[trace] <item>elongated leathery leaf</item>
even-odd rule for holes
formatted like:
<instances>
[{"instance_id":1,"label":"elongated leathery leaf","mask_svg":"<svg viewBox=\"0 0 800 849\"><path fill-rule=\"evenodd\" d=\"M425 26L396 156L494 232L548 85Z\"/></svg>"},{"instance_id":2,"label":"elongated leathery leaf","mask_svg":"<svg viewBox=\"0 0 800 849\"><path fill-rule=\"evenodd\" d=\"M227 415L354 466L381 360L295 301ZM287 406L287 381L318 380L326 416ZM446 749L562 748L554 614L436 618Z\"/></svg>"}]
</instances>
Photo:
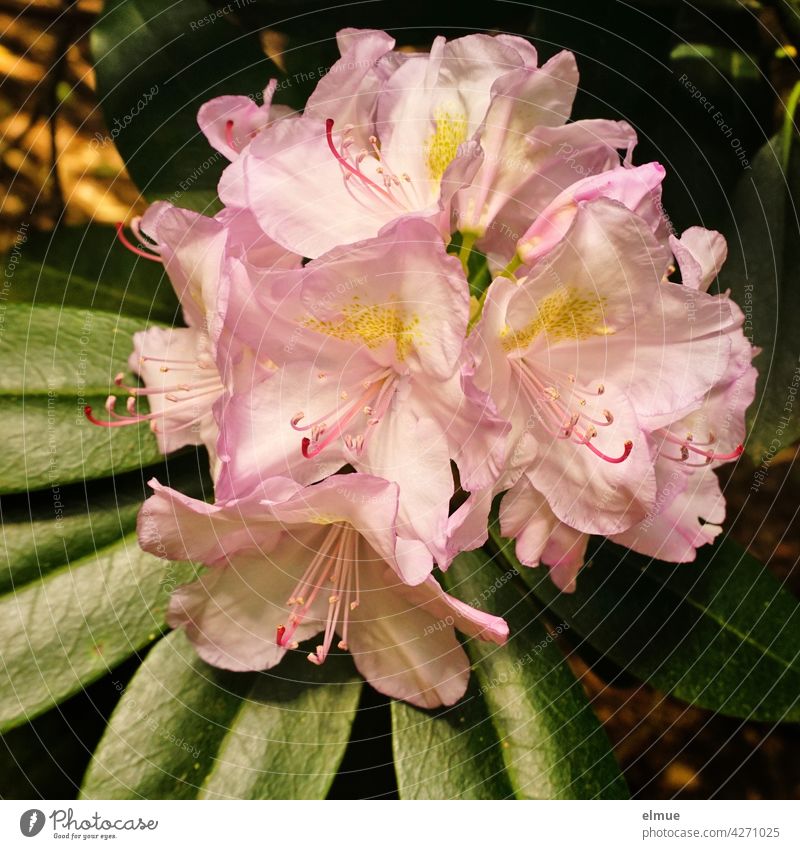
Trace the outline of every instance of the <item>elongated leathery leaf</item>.
<instances>
[{"instance_id":1,"label":"elongated leathery leaf","mask_svg":"<svg viewBox=\"0 0 800 849\"><path fill-rule=\"evenodd\" d=\"M764 721L800 720L800 605L761 565L728 539L712 548L700 548L696 563L678 565L656 562L604 541L595 544L590 565L580 573L575 594L558 593L543 569L532 570L519 566L522 576L539 598L598 650L641 679L688 702L733 716ZM510 562L516 564L511 545L494 536Z\"/></svg>"},{"instance_id":2,"label":"elongated leathery leaf","mask_svg":"<svg viewBox=\"0 0 800 849\"><path fill-rule=\"evenodd\" d=\"M103 402L113 388L116 374L127 369L133 333L144 328L143 320L89 310L10 304L5 308L0 334L0 357L5 365L0 372L0 415L6 444L0 458L0 493L16 492L48 486L54 489L77 480L96 478L133 469L162 459L154 437L147 427L105 429L89 424L84 415L84 405L91 405L103 416Z\"/></svg>"},{"instance_id":3,"label":"elongated leathery leaf","mask_svg":"<svg viewBox=\"0 0 800 849\"><path fill-rule=\"evenodd\" d=\"M484 603L491 613L506 617L512 633L505 647L470 639L466 647L474 665L475 683L463 703L452 709L427 714L398 706L394 710L396 768L401 795L410 799L439 795L448 798L618 798L626 796L626 788L603 730L592 711L579 682L575 679L511 568L504 573L483 551L460 554L445 576L446 587L463 600L476 604Z\"/></svg>"},{"instance_id":4,"label":"elongated leathery leaf","mask_svg":"<svg viewBox=\"0 0 800 849\"><path fill-rule=\"evenodd\" d=\"M232 673L214 669L200 660L182 632L174 632L157 645L129 685L96 752L83 784L84 798L323 798L334 778L345 749L362 685L348 657L332 655L321 668L308 663L303 652L292 653L272 673Z\"/></svg>"},{"instance_id":5,"label":"elongated leathery leaf","mask_svg":"<svg viewBox=\"0 0 800 849\"><path fill-rule=\"evenodd\" d=\"M0 731L28 720L102 675L122 660L154 639L162 629L168 596L175 585L189 579L195 570L186 564L167 562L140 551L135 534L120 541L0 598Z\"/></svg>"}]
</instances>

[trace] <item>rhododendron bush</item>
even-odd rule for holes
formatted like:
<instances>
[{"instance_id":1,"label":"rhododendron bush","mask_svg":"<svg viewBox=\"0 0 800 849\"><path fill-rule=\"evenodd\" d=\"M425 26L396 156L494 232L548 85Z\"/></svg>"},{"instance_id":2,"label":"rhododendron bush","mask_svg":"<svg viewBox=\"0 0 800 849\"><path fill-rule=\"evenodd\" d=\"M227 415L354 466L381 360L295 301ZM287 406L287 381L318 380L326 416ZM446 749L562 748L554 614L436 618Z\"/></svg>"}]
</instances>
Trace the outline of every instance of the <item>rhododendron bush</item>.
<instances>
[{"instance_id":1,"label":"rhododendron bush","mask_svg":"<svg viewBox=\"0 0 800 849\"><path fill-rule=\"evenodd\" d=\"M5 728L27 722L151 644L121 698L84 778L87 797L325 797L339 769L360 705L391 704L393 758L401 797L622 797L627 789L606 737L565 657L583 650L684 701L732 716L770 721L798 718L797 607L789 593L723 533L727 507L719 471L761 437L751 415L763 341L746 331L740 264L725 272L730 236L691 221L678 229L661 194L672 175L628 120L574 115L582 60L567 49L538 55L536 39L473 32L410 49L380 29L343 28L335 36L336 58L300 99L290 69L246 58L249 41L219 43L219 56L207 55L219 32L195 42L198 79L199 100L177 102L167 85L117 143L148 202L102 249L126 268L128 283L51 301L42 296L7 308L6 331L27 336L24 365L5 371L6 391L24 387L24 428L8 460L5 492L83 486L80 509L66 499L55 529L20 524L5 588L17 590L1 626L7 675L29 671L2 699ZM106 108L155 72L142 60L131 85L119 42L140 37L124 3L95 27L97 73ZM33 610L48 604L47 622L29 628ZM237 54L242 73L227 72L221 58ZM33 442L59 445L29 459Z\"/></svg>"}]
</instances>

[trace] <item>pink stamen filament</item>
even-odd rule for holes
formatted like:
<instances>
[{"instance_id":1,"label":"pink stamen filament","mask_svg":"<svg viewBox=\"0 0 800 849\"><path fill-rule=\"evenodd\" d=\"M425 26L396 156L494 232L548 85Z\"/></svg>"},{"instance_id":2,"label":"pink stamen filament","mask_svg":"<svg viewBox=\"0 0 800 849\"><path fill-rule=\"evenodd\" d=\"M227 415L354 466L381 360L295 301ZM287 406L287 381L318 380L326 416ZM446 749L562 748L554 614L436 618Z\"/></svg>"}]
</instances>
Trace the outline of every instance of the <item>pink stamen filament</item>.
<instances>
[{"instance_id":1,"label":"pink stamen filament","mask_svg":"<svg viewBox=\"0 0 800 849\"><path fill-rule=\"evenodd\" d=\"M356 385L360 385L363 393L352 403L363 402L364 396L372 391L376 383L387 376L391 373L391 369L382 369L360 380ZM301 432L311 430L324 424L331 416L331 412L329 411L313 421L307 423L299 424L305 420L305 415L301 412L296 414L291 423L293 428L297 431ZM354 384L340 384L340 392L346 396L352 389ZM327 377L327 373L323 376Z\"/></svg>"},{"instance_id":2,"label":"pink stamen filament","mask_svg":"<svg viewBox=\"0 0 800 849\"><path fill-rule=\"evenodd\" d=\"M521 359L511 361L513 367L516 371L520 387L524 395L532 404L542 426L555 439L569 439L575 444L584 446L601 459L608 463L617 464L626 460L632 451L633 445L629 439L624 442L622 454L616 456L608 455L596 447L591 441L596 434L595 426L607 427L614 422L614 416L609 410L603 410L605 420L595 419L582 412L575 412L561 400L561 388L558 383L551 386L545 386L528 363ZM569 395L578 397L580 406L586 403L581 392L573 387L574 380L570 380ZM597 395L602 395L605 390L601 383L597 389ZM548 418L555 430L548 426L544 418Z\"/></svg>"},{"instance_id":3,"label":"pink stamen filament","mask_svg":"<svg viewBox=\"0 0 800 849\"><path fill-rule=\"evenodd\" d=\"M165 394L165 398L170 402L170 408L159 413L136 414L134 421L145 421L163 416L174 410L198 399L212 394L216 395L222 388L217 384L202 391L196 391L192 390L183 397L178 397L173 393ZM123 416L115 411L116 396L109 396L106 407L110 415L117 419L130 419L130 417ZM131 404L135 404L135 395L128 398L128 407L129 413L132 413ZM113 400L113 403L108 403Z\"/></svg>"},{"instance_id":4,"label":"pink stamen filament","mask_svg":"<svg viewBox=\"0 0 800 849\"><path fill-rule=\"evenodd\" d=\"M312 440L307 437L303 437L301 441L301 449L303 456L307 459L312 459L321 453L325 448L342 435L344 429L355 416L363 406L363 404L353 403L349 409L337 422L333 429L324 432L325 434L324 438L312 444Z\"/></svg>"},{"instance_id":5,"label":"pink stamen filament","mask_svg":"<svg viewBox=\"0 0 800 849\"><path fill-rule=\"evenodd\" d=\"M629 440L624 443L623 453L617 457L611 457L598 449L591 442L587 441L577 444L582 444L589 448L590 450L600 458L609 463L615 464L623 462L631 453L633 445L632 441Z\"/></svg>"},{"instance_id":6,"label":"pink stamen filament","mask_svg":"<svg viewBox=\"0 0 800 849\"><path fill-rule=\"evenodd\" d=\"M141 248L134 245L129 241L124 232L124 226L122 222L117 222L116 227L117 235L120 242L129 250L140 257L160 263L163 262L162 257L146 251Z\"/></svg>"},{"instance_id":7,"label":"pink stamen filament","mask_svg":"<svg viewBox=\"0 0 800 849\"><path fill-rule=\"evenodd\" d=\"M165 358L161 358L149 356L141 356L141 362L149 362L164 363L188 365L192 366L194 368L198 367L202 368L203 366L195 360L189 360Z\"/></svg>"},{"instance_id":8,"label":"pink stamen filament","mask_svg":"<svg viewBox=\"0 0 800 849\"><path fill-rule=\"evenodd\" d=\"M141 229L141 216L136 216L131 221L129 226L131 230L142 245L149 247L155 252L158 253L158 246L156 242L145 234Z\"/></svg>"},{"instance_id":9,"label":"pink stamen filament","mask_svg":"<svg viewBox=\"0 0 800 849\"><path fill-rule=\"evenodd\" d=\"M334 123L334 119L328 118L326 121L326 137L329 148L336 159L339 163L347 172L356 176L366 185L378 192L383 198L394 204L399 205L397 199L385 188L380 186L368 177L358 168L348 161L336 147L332 135Z\"/></svg>"},{"instance_id":10,"label":"pink stamen filament","mask_svg":"<svg viewBox=\"0 0 800 849\"><path fill-rule=\"evenodd\" d=\"M288 624L277 627L277 644L282 647L293 647L292 639L325 585L325 579L328 574L332 585L328 602L328 609L322 642L308 657L309 661L318 665L324 662L329 652L337 625L341 619L342 639L339 644L340 648L346 648L349 625L349 613L358 606L358 535L351 527L339 524L332 526L324 541L295 587L286 604L298 608L290 615ZM355 601L350 600L354 580L356 586Z\"/></svg>"},{"instance_id":11,"label":"pink stamen filament","mask_svg":"<svg viewBox=\"0 0 800 849\"><path fill-rule=\"evenodd\" d=\"M149 388L129 385L124 382L124 375L120 374L115 377L114 383L130 395L135 397L153 395L164 394L172 392L188 392L199 389L215 386L221 386L218 377L212 376L202 379L192 384L186 383L176 384L160 387L153 387Z\"/></svg>"},{"instance_id":12,"label":"pink stamen filament","mask_svg":"<svg viewBox=\"0 0 800 849\"><path fill-rule=\"evenodd\" d=\"M349 601L348 608L350 609L345 611L345 615L343 619L342 638L338 646L341 650L348 650L349 646L349 613L358 608L360 604L360 595L359 572L356 561L358 552L357 539L354 539L352 556L352 560L355 565L351 571L352 575L352 581L355 585L355 600ZM351 580L349 575L346 595L349 598L351 586Z\"/></svg>"},{"instance_id":13,"label":"pink stamen filament","mask_svg":"<svg viewBox=\"0 0 800 849\"><path fill-rule=\"evenodd\" d=\"M114 408L117 400L115 396L109 396L105 405L111 420L101 420L95 417L90 405L84 406L84 413L86 417L92 424L103 427L112 428L141 424L147 422L155 422L160 419L166 420L175 411L184 407L200 398L217 394L221 391L222 387L217 378L210 381L204 381L187 389L185 385L180 387L180 391L187 392L186 396L179 398L172 395L173 387L167 387L152 390L142 389L131 393L130 404L137 395L163 394L172 403L168 409L147 414L133 414L126 416L116 412ZM174 422L171 431L178 431L187 427L203 418L207 411L203 411L191 421L175 426ZM160 432L171 432L164 428Z\"/></svg>"},{"instance_id":14,"label":"pink stamen filament","mask_svg":"<svg viewBox=\"0 0 800 849\"><path fill-rule=\"evenodd\" d=\"M706 465L711 462L716 461L728 461L737 459L743 452L743 444L738 444L732 452L722 453L706 450L698 446L715 444L716 438L710 438L708 442L702 443L696 443L692 438L681 439L666 431L662 431L662 435L666 441L679 446L681 449L681 457L677 458L665 456L669 459L684 462L688 459L689 452L705 458L705 463L686 465Z\"/></svg>"},{"instance_id":15,"label":"pink stamen filament","mask_svg":"<svg viewBox=\"0 0 800 849\"><path fill-rule=\"evenodd\" d=\"M366 433L353 439L345 437L347 446L358 453L362 452L371 431L385 413L392 396L391 390L396 384L392 370L385 369L363 380L362 386L366 385L363 392L356 399L352 400L330 429L325 422L334 415L330 412L310 423L300 425L304 417L302 413L298 413L291 421L292 427L299 431L311 431L311 438L305 437L301 440L301 452L306 459L312 459L336 440L343 437L345 429L360 412L369 415ZM378 394L375 409L371 408L369 402Z\"/></svg>"}]
</instances>

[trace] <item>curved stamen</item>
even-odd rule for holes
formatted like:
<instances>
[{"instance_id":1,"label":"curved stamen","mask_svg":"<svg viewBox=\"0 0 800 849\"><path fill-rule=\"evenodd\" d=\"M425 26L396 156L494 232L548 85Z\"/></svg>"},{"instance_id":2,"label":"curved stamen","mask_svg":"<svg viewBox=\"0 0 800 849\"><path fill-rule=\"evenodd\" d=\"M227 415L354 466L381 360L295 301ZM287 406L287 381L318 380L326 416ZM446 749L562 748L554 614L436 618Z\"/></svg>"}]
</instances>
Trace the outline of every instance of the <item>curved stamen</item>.
<instances>
[{"instance_id":1,"label":"curved stamen","mask_svg":"<svg viewBox=\"0 0 800 849\"><path fill-rule=\"evenodd\" d=\"M138 419L128 421L118 420L114 421L97 419L94 415L91 405L84 405L84 414L88 421L94 425L108 428L121 427L127 424L138 423Z\"/></svg>"},{"instance_id":2,"label":"curved stamen","mask_svg":"<svg viewBox=\"0 0 800 849\"><path fill-rule=\"evenodd\" d=\"M617 457L612 457L602 452L594 445L589 441L587 440L580 443L587 447L596 455L608 463L617 464L623 462L631 453L633 445L632 441L628 440L624 443L624 449L622 454Z\"/></svg>"},{"instance_id":3,"label":"curved stamen","mask_svg":"<svg viewBox=\"0 0 800 849\"><path fill-rule=\"evenodd\" d=\"M689 453L688 451L682 451L681 456L675 457L661 453L658 456L670 461L680 463L686 467L699 468L705 467L709 465L714 461L710 458L706 458L703 462L693 463L688 461Z\"/></svg>"},{"instance_id":4,"label":"curved stamen","mask_svg":"<svg viewBox=\"0 0 800 849\"><path fill-rule=\"evenodd\" d=\"M743 452L743 444L738 444L732 452L723 453L707 450L701 447L715 444L716 440L715 434L711 433L707 442L695 442L691 433L687 434L686 438L681 439L668 431L662 431L664 440L673 444L678 445L681 449L680 461L686 461L690 453L706 458L706 463L700 465L715 461L728 461L737 459ZM667 459L679 459L669 457Z\"/></svg>"},{"instance_id":5,"label":"curved stamen","mask_svg":"<svg viewBox=\"0 0 800 849\"><path fill-rule=\"evenodd\" d=\"M149 356L143 356L139 359L142 363L147 362L174 363L188 365L201 368L205 366L195 360L165 358L161 358Z\"/></svg>"},{"instance_id":6,"label":"curved stamen","mask_svg":"<svg viewBox=\"0 0 800 849\"><path fill-rule=\"evenodd\" d=\"M126 391L129 395L137 397L144 396L166 394L172 392L190 392L194 390L220 386L219 378L215 376L211 376L202 379L191 384L187 383L174 384L160 387L142 387L130 385L124 382L124 374L120 373L115 377L114 381L115 385Z\"/></svg>"},{"instance_id":7,"label":"curved stamen","mask_svg":"<svg viewBox=\"0 0 800 849\"><path fill-rule=\"evenodd\" d=\"M124 232L124 226L122 222L118 222L116 225L117 236L120 242L129 250L140 257L161 263L163 262L161 257L148 252L132 244L127 238Z\"/></svg>"},{"instance_id":8,"label":"curved stamen","mask_svg":"<svg viewBox=\"0 0 800 849\"><path fill-rule=\"evenodd\" d=\"M297 648L297 643L292 641L296 631L311 611L311 607L325 587L326 575L331 585L322 643L308 656L308 660L318 665L324 662L329 652L337 626L341 625L342 640L338 644L340 648L346 648L350 613L359 606L358 556L358 534L351 526L342 524L334 524L300 578L287 602L287 606L295 608L287 624L278 626L276 633L276 644L283 648ZM353 600L353 588L355 584L355 596Z\"/></svg>"},{"instance_id":9,"label":"curved stamen","mask_svg":"<svg viewBox=\"0 0 800 849\"><path fill-rule=\"evenodd\" d=\"M129 226L131 230L142 245L149 247L153 252L158 253L158 244L141 230L141 216L135 216L131 221Z\"/></svg>"},{"instance_id":10,"label":"curved stamen","mask_svg":"<svg viewBox=\"0 0 800 849\"><path fill-rule=\"evenodd\" d=\"M309 423L300 424L304 419L304 412L298 412L291 420L292 427L298 431L311 431L311 436L301 439L301 452L305 459L313 459L335 440L343 437L346 447L355 453L362 453L370 433L379 422L387 409L397 382L391 369L383 369L360 381L364 391L350 403L342 414L332 411ZM365 432L354 437L344 432L347 427L359 413L368 417ZM335 415L339 417L330 429L326 422ZM376 404L372 406L373 399L377 396Z\"/></svg>"},{"instance_id":11,"label":"curved stamen","mask_svg":"<svg viewBox=\"0 0 800 849\"><path fill-rule=\"evenodd\" d=\"M324 426L327 420L332 417L330 410L311 422L302 423L305 419L304 411L299 411L291 418L291 424L294 430L301 432ZM352 403L363 402L370 395L370 391L375 383L391 374L391 369L383 368L359 380L363 393ZM340 398L347 401L348 393L356 384L352 383L346 384L340 383L341 391ZM318 377L325 380L328 376L326 372L320 372Z\"/></svg>"},{"instance_id":12,"label":"curved stamen","mask_svg":"<svg viewBox=\"0 0 800 849\"><path fill-rule=\"evenodd\" d=\"M348 172L356 176L366 185L373 189L386 199L393 203L397 204L397 200L385 188L380 186L369 178L358 168L349 162L337 149L332 136L332 132L335 120L329 117L326 121L326 137L328 145L332 153L341 166Z\"/></svg>"},{"instance_id":13,"label":"curved stamen","mask_svg":"<svg viewBox=\"0 0 800 849\"><path fill-rule=\"evenodd\" d=\"M533 368L523 359L511 361L518 378L520 388L525 396L531 403L541 425L550 436L557 439L569 439L575 444L587 447L597 456L607 462L615 464L623 462L630 455L633 446L630 440L625 441L622 453L618 456L611 456L597 448L591 441L598 433L595 426L607 427L615 421L614 415L607 409L602 410L603 419L593 418L580 409L577 413L563 400L558 382L546 385L540 380ZM576 389L574 376L568 375L568 387L566 391L568 399L577 397L579 409L585 407L588 402L581 392ZM605 393L605 387L599 383L596 389L597 397ZM554 374L549 372L547 377L552 378Z\"/></svg>"},{"instance_id":14,"label":"curved stamen","mask_svg":"<svg viewBox=\"0 0 800 849\"><path fill-rule=\"evenodd\" d=\"M110 428L150 422L155 430L158 420L166 421L176 411L182 411L190 404L195 404L198 399L211 395L218 395L222 388L218 378L208 378L193 385L183 384L177 387L178 391L186 393L182 398L174 394L176 387L172 386L151 389L135 387L129 387L129 396L127 404L128 416L117 413L115 408L117 400L116 396L109 394L104 407L112 418L109 420L101 420L94 416L91 405L84 406L84 415L94 425ZM136 414L134 408L136 396L163 395L170 402L170 406L158 412L151 412L147 414ZM202 418L207 413L203 412L195 417L190 423L182 423L174 428L179 430ZM122 386L121 376L117 374L116 384ZM163 427L159 432L168 432Z\"/></svg>"}]
</instances>

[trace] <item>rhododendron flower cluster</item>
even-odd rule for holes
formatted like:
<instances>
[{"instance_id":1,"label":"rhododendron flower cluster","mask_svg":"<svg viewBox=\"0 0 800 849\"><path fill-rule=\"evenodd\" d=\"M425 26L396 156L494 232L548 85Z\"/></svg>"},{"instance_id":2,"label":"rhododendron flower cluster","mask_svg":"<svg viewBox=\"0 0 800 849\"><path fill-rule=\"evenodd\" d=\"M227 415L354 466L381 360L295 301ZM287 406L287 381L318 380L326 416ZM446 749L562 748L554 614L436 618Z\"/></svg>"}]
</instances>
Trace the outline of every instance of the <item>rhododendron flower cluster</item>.
<instances>
[{"instance_id":1,"label":"rhododendron flower cluster","mask_svg":"<svg viewBox=\"0 0 800 849\"><path fill-rule=\"evenodd\" d=\"M141 546L160 556L204 563L203 576L172 594L169 624L184 628L202 658L233 671L267 669L295 650L321 665L332 650L350 651L359 670L381 692L428 708L457 701L466 690L470 663L454 631L502 645L508 635L506 622L444 592L437 577L459 553L486 544L493 502L499 502L499 527L527 568L543 564L562 591L575 589L590 535L597 533L651 557L684 563L719 534L726 507L713 469L741 454L745 411L754 393L753 350L741 331L743 315L727 295L708 292L727 254L722 235L695 226L677 237L660 204L664 169L657 163L633 165L636 134L625 121L568 121L579 80L574 55L564 51L540 66L535 49L521 37L472 35L448 42L438 37L427 53L399 52L384 32L344 30L338 36L341 59L319 83L302 114L272 104L273 80L260 107L246 97L220 97L201 107L198 123L212 146L229 160L218 188L224 208L214 218L158 202L133 226L143 254L163 263L181 301L186 328L152 327L135 335L130 364L143 386L118 378L120 390L93 421L112 427L149 422L164 453L193 443L207 446L215 485L215 503L198 502L155 481L138 523Z\"/></svg>"}]
</instances>

